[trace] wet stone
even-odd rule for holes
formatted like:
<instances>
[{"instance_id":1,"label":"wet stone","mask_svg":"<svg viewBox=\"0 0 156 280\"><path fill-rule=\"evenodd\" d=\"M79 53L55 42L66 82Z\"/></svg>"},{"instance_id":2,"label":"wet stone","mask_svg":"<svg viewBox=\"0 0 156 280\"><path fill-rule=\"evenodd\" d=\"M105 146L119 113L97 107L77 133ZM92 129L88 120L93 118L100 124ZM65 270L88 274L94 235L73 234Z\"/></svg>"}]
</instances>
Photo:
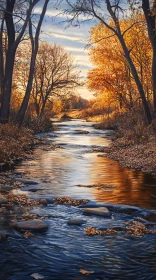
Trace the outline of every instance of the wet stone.
<instances>
[{"instance_id":1,"label":"wet stone","mask_svg":"<svg viewBox=\"0 0 156 280\"><path fill-rule=\"evenodd\" d=\"M83 213L87 215L94 215L106 217L111 217L111 213L110 212L106 207L101 207L97 208L85 208Z\"/></svg>"},{"instance_id":2,"label":"wet stone","mask_svg":"<svg viewBox=\"0 0 156 280\"><path fill-rule=\"evenodd\" d=\"M27 230L40 231L44 231L48 229L48 225L44 222L41 220L37 219L37 220L35 219L33 220L23 221L13 224L13 227L18 230Z\"/></svg>"},{"instance_id":3,"label":"wet stone","mask_svg":"<svg viewBox=\"0 0 156 280\"><path fill-rule=\"evenodd\" d=\"M146 217L146 219L147 221L152 222L156 222L156 213L152 213L150 214Z\"/></svg>"},{"instance_id":4,"label":"wet stone","mask_svg":"<svg viewBox=\"0 0 156 280\"><path fill-rule=\"evenodd\" d=\"M0 233L0 241L7 239L7 235L5 233L1 232Z\"/></svg>"},{"instance_id":5,"label":"wet stone","mask_svg":"<svg viewBox=\"0 0 156 280\"><path fill-rule=\"evenodd\" d=\"M46 206L48 205L48 203L46 199L43 198L39 200L39 204Z\"/></svg>"},{"instance_id":6,"label":"wet stone","mask_svg":"<svg viewBox=\"0 0 156 280\"><path fill-rule=\"evenodd\" d=\"M8 201L4 196L0 194L0 204L7 204Z\"/></svg>"},{"instance_id":7,"label":"wet stone","mask_svg":"<svg viewBox=\"0 0 156 280\"><path fill-rule=\"evenodd\" d=\"M5 192L3 193L8 192L11 190L15 188L12 186L0 186L0 192Z\"/></svg>"},{"instance_id":8,"label":"wet stone","mask_svg":"<svg viewBox=\"0 0 156 280\"><path fill-rule=\"evenodd\" d=\"M69 225L78 225L79 226L85 223L86 223L86 221L82 219L78 218L75 218L70 220L66 223Z\"/></svg>"},{"instance_id":9,"label":"wet stone","mask_svg":"<svg viewBox=\"0 0 156 280\"><path fill-rule=\"evenodd\" d=\"M38 183L38 182L27 179L18 178L14 178L17 179L15 180L22 183L26 185L37 185Z\"/></svg>"},{"instance_id":10,"label":"wet stone","mask_svg":"<svg viewBox=\"0 0 156 280\"><path fill-rule=\"evenodd\" d=\"M89 132L90 131L82 130L76 130L75 129L74 134L88 134Z\"/></svg>"},{"instance_id":11,"label":"wet stone","mask_svg":"<svg viewBox=\"0 0 156 280\"><path fill-rule=\"evenodd\" d=\"M38 191L43 189L41 188L39 188L39 187L35 185L36 186L25 186L22 188L20 189L23 191L37 192Z\"/></svg>"}]
</instances>

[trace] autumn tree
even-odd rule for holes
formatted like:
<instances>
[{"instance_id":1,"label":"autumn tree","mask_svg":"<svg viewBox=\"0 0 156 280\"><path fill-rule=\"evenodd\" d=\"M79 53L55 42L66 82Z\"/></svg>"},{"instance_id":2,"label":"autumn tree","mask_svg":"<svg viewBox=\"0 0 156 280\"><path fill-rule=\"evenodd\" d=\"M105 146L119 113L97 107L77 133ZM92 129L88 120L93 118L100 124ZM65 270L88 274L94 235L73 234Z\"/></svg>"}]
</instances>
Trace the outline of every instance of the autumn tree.
<instances>
[{"instance_id":1,"label":"autumn tree","mask_svg":"<svg viewBox=\"0 0 156 280\"><path fill-rule=\"evenodd\" d=\"M103 97L110 104L107 99L109 93L109 99L113 101L117 101L120 107L120 108L125 107L129 109L133 108L133 106L139 99L137 88L133 78L131 74L130 68L123 54L121 46L115 35L105 39L105 44L103 44L103 38L106 38L107 34L107 28L101 24L99 24L91 29L91 43L95 46L91 48L90 53L91 60L96 67L88 72L88 85L90 90L94 90L98 94L103 95ZM131 56L134 64L136 68L144 89L147 100L152 102L152 94L151 79L149 79L149 73L151 69L151 50L149 47L149 42L147 33L143 18L141 15L139 22L132 27L125 35L125 40L127 45L131 51ZM124 20L120 23L121 29L125 29L131 24L129 19L128 20Z\"/></svg>"},{"instance_id":2,"label":"autumn tree","mask_svg":"<svg viewBox=\"0 0 156 280\"><path fill-rule=\"evenodd\" d=\"M120 21L122 16L124 18L130 15L130 9L128 9L124 2L119 0L118 1L114 0L106 0L105 3L100 0L77 0L73 1L67 0L68 5L69 3L69 9L65 12L70 15L71 19L70 17L69 21L72 22L77 19L82 15L89 19L93 18L95 19L107 28L108 32L106 37L115 35L118 39L122 48L123 55L124 55L128 64L139 94L141 98L145 113L147 120L149 124L152 122L152 118L150 110L149 105L146 98L144 89L140 79L136 68L131 56L131 50L126 43L125 38L126 33L131 29L136 22L135 21L129 26L125 30L121 30Z\"/></svg>"}]
</instances>

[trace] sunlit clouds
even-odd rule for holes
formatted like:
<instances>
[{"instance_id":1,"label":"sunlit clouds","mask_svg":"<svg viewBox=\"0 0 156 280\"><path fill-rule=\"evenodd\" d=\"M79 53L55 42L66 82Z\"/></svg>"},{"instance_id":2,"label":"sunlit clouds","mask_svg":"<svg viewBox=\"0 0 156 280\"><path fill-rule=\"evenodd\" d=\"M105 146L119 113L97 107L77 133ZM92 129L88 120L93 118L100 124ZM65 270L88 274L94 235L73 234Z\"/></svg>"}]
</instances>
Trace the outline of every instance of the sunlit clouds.
<instances>
[{"instance_id":1,"label":"sunlit clouds","mask_svg":"<svg viewBox=\"0 0 156 280\"><path fill-rule=\"evenodd\" d=\"M88 52L89 51L86 47L89 41L89 33L90 27L94 26L94 22L90 22L83 23L78 26L69 26L66 15L60 10L55 10L50 4L47 10L40 37L42 41L47 41L50 43L55 43L63 46L67 52L71 54L74 58L74 61L77 66L78 71L82 71L80 75L82 80L86 80L88 70L92 68L92 65L89 59ZM87 87L85 85L84 88L78 89L78 93L84 98L92 98L92 93L88 91ZM41 10L39 6L35 10L35 14L40 14Z\"/></svg>"}]
</instances>

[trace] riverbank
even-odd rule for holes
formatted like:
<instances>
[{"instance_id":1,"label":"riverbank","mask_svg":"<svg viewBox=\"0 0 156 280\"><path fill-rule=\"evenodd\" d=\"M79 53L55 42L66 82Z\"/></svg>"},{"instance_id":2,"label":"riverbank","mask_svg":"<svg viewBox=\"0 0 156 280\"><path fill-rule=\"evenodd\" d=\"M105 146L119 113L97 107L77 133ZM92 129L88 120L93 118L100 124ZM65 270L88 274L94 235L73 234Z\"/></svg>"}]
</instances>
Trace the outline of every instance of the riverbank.
<instances>
[{"instance_id":1,"label":"riverbank","mask_svg":"<svg viewBox=\"0 0 156 280\"><path fill-rule=\"evenodd\" d=\"M24 159L28 157L31 152L31 151L35 146L43 143L43 139L40 137L36 137L35 134L53 130L52 122L48 120L39 121L35 120L29 124L30 128L24 127L19 128L16 126L12 124L6 124L0 125L0 165L1 171L6 168L6 169L10 169L16 162Z\"/></svg>"},{"instance_id":2,"label":"riverbank","mask_svg":"<svg viewBox=\"0 0 156 280\"><path fill-rule=\"evenodd\" d=\"M156 143L153 141L145 143L139 144L120 146L115 140L114 142L110 148L104 149L104 154L102 155L103 154L99 155L104 157L108 156L111 159L118 161L121 165L123 167L129 168L142 171L142 172L147 173L156 174Z\"/></svg>"},{"instance_id":3,"label":"riverbank","mask_svg":"<svg viewBox=\"0 0 156 280\"><path fill-rule=\"evenodd\" d=\"M104 154L100 156L109 158L119 162L122 167L129 168L136 170L139 170L145 173L156 174L156 135L155 130L151 127L131 127L130 129L122 128L120 126L115 129L112 127L108 128L114 130L114 136L112 144L109 148L104 149ZM105 125L102 123L98 123L94 125L94 128L103 130L106 129Z\"/></svg>"}]
</instances>

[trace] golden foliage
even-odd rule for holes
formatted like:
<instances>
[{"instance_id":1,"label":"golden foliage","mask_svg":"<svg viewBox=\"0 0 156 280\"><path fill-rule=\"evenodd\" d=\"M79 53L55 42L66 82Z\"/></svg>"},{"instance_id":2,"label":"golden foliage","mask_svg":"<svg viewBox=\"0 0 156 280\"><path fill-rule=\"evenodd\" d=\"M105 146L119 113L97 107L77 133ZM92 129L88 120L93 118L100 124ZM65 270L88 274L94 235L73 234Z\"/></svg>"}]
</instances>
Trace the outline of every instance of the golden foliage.
<instances>
[{"instance_id":1,"label":"golden foliage","mask_svg":"<svg viewBox=\"0 0 156 280\"><path fill-rule=\"evenodd\" d=\"M107 107L114 106L118 106L120 109L124 107L127 108L131 108L139 99L137 88L131 75L129 66L124 56L124 54L117 37L112 34L103 24L99 24L90 30L91 43L94 44L90 51L90 58L95 67L94 69L88 72L88 88L93 91L99 96L99 103L96 103L96 106L103 106ZM121 31L123 32L125 41L130 53L132 59L137 70L148 100L152 99L152 88L151 79L148 77L151 70L152 52L146 28L144 17L141 15L136 18L126 19L120 21Z\"/></svg>"}]
</instances>

